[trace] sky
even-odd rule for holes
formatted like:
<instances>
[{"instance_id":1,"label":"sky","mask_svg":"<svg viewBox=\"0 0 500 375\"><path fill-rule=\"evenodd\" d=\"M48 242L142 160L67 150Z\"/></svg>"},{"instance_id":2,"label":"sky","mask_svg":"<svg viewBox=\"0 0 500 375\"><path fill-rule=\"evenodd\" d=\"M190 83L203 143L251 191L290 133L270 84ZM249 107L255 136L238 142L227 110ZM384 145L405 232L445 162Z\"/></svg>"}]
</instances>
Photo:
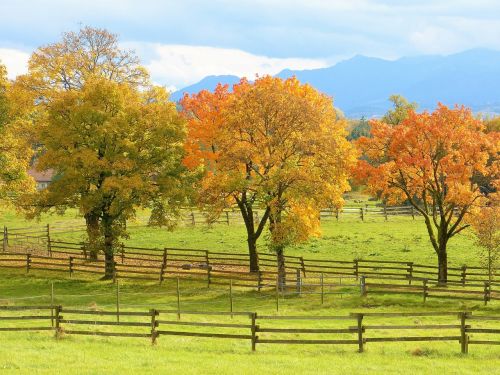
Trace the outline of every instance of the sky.
<instances>
[{"instance_id":1,"label":"sky","mask_svg":"<svg viewBox=\"0 0 500 375\"><path fill-rule=\"evenodd\" d=\"M63 31L76 31L83 25L105 28L118 35L123 48L134 49L151 73L154 82L175 90L197 82L207 75L231 74L250 77L260 74L275 74L284 69L311 69L329 66L358 54L389 59L426 54L449 54L473 48L487 48L500 50L500 0L400 0L253 0L163 0L84 0L0 0L0 59L7 67L11 78L26 71L29 55L37 47L58 41Z\"/></svg>"}]
</instances>

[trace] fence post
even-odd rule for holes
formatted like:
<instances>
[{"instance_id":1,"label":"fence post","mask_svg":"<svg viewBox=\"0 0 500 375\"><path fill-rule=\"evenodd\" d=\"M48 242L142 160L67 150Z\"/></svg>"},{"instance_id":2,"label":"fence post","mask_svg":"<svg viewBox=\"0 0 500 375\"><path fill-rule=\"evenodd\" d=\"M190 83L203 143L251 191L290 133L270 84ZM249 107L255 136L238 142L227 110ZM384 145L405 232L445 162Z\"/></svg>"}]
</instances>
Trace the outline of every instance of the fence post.
<instances>
[{"instance_id":1,"label":"fence post","mask_svg":"<svg viewBox=\"0 0 500 375\"><path fill-rule=\"evenodd\" d=\"M363 222L364 220L364 210L362 206L360 209L360 217Z\"/></svg>"},{"instance_id":2,"label":"fence post","mask_svg":"<svg viewBox=\"0 0 500 375\"><path fill-rule=\"evenodd\" d=\"M69 258L69 274L71 278L73 271L73 258L71 255Z\"/></svg>"},{"instance_id":3,"label":"fence post","mask_svg":"<svg viewBox=\"0 0 500 375\"><path fill-rule=\"evenodd\" d=\"M279 276L277 276L276 281L276 310L278 313L279 309Z\"/></svg>"},{"instance_id":4,"label":"fence post","mask_svg":"<svg viewBox=\"0 0 500 375\"><path fill-rule=\"evenodd\" d=\"M407 262L408 268L409 266L408 271L409 285L413 284L412 283L413 273L413 262L409 262L408 264Z\"/></svg>"},{"instance_id":5,"label":"fence post","mask_svg":"<svg viewBox=\"0 0 500 375\"><path fill-rule=\"evenodd\" d=\"M176 280L177 292L177 315L179 321L181 317L180 308L180 291L179 278L178 276Z\"/></svg>"},{"instance_id":6,"label":"fence post","mask_svg":"<svg viewBox=\"0 0 500 375\"><path fill-rule=\"evenodd\" d=\"M260 292L260 291L262 287L262 271L258 270L260 271L257 271L258 278L257 283L257 288L259 292Z\"/></svg>"},{"instance_id":7,"label":"fence post","mask_svg":"<svg viewBox=\"0 0 500 375\"><path fill-rule=\"evenodd\" d=\"M51 282L51 327L54 327L54 284L55 283Z\"/></svg>"},{"instance_id":8,"label":"fence post","mask_svg":"<svg viewBox=\"0 0 500 375\"><path fill-rule=\"evenodd\" d=\"M322 272L320 275L321 297L321 303L323 306L324 302L324 276Z\"/></svg>"},{"instance_id":9,"label":"fence post","mask_svg":"<svg viewBox=\"0 0 500 375\"><path fill-rule=\"evenodd\" d=\"M164 279L164 273L166 272L167 262L167 250L165 247L163 253L162 264L160 274L160 283L161 285Z\"/></svg>"},{"instance_id":10,"label":"fence post","mask_svg":"<svg viewBox=\"0 0 500 375\"><path fill-rule=\"evenodd\" d=\"M29 273L31 260L31 256L28 252L28 254L26 254L26 272Z\"/></svg>"},{"instance_id":11,"label":"fence post","mask_svg":"<svg viewBox=\"0 0 500 375\"><path fill-rule=\"evenodd\" d=\"M121 247L120 251L121 259L121 263L124 264L125 253L124 244L122 243L120 247Z\"/></svg>"},{"instance_id":12,"label":"fence post","mask_svg":"<svg viewBox=\"0 0 500 375\"><path fill-rule=\"evenodd\" d=\"M152 309L150 310L151 318L151 338L153 346L156 342L156 340L158 335L156 329L156 328L158 325L156 318L157 314L158 316L158 311L154 309Z\"/></svg>"},{"instance_id":13,"label":"fence post","mask_svg":"<svg viewBox=\"0 0 500 375\"><path fill-rule=\"evenodd\" d=\"M336 208L336 212L335 216L337 221L339 220L339 210L340 209Z\"/></svg>"},{"instance_id":14,"label":"fence post","mask_svg":"<svg viewBox=\"0 0 500 375\"><path fill-rule=\"evenodd\" d=\"M191 221L193 226L195 226L195 215L193 211L191 213Z\"/></svg>"},{"instance_id":15,"label":"fence post","mask_svg":"<svg viewBox=\"0 0 500 375\"><path fill-rule=\"evenodd\" d=\"M3 231L2 244L3 252L6 252L7 250L7 227L5 226L3 227Z\"/></svg>"},{"instance_id":16,"label":"fence post","mask_svg":"<svg viewBox=\"0 0 500 375\"><path fill-rule=\"evenodd\" d=\"M428 281L429 280L426 279L422 280L423 286L423 302L425 303L428 296L428 284L427 286Z\"/></svg>"},{"instance_id":17,"label":"fence post","mask_svg":"<svg viewBox=\"0 0 500 375\"><path fill-rule=\"evenodd\" d=\"M48 224L46 225L47 241L47 248L48 254L51 258L52 256L51 244L50 231L50 225Z\"/></svg>"},{"instance_id":18,"label":"fence post","mask_svg":"<svg viewBox=\"0 0 500 375\"><path fill-rule=\"evenodd\" d=\"M354 272L356 279L357 280L358 280L359 272L359 261L360 260L356 259L354 261Z\"/></svg>"},{"instance_id":19,"label":"fence post","mask_svg":"<svg viewBox=\"0 0 500 375\"><path fill-rule=\"evenodd\" d=\"M465 286L466 280L467 270L467 266L465 265L463 265L461 270L462 271L461 274L461 278L462 286Z\"/></svg>"},{"instance_id":20,"label":"fence post","mask_svg":"<svg viewBox=\"0 0 500 375\"><path fill-rule=\"evenodd\" d=\"M231 318L233 318L233 302L232 285L232 279L230 279L229 290L229 298L230 306Z\"/></svg>"},{"instance_id":21,"label":"fence post","mask_svg":"<svg viewBox=\"0 0 500 375\"><path fill-rule=\"evenodd\" d=\"M230 225L229 212L230 211L226 211L226 215L227 225L229 226Z\"/></svg>"},{"instance_id":22,"label":"fence post","mask_svg":"<svg viewBox=\"0 0 500 375\"><path fill-rule=\"evenodd\" d=\"M56 337L61 333L60 324L60 322L61 318L60 313L62 309L62 306L59 305L55 307L55 323Z\"/></svg>"},{"instance_id":23,"label":"fence post","mask_svg":"<svg viewBox=\"0 0 500 375\"><path fill-rule=\"evenodd\" d=\"M298 295L301 295L301 274L300 269L297 268L296 271L296 288Z\"/></svg>"},{"instance_id":24,"label":"fence post","mask_svg":"<svg viewBox=\"0 0 500 375\"><path fill-rule=\"evenodd\" d=\"M388 219L387 208L385 204L384 203L383 209L385 220L386 222Z\"/></svg>"},{"instance_id":25,"label":"fence post","mask_svg":"<svg viewBox=\"0 0 500 375\"><path fill-rule=\"evenodd\" d=\"M491 294L491 286L489 282L487 281L485 281L484 284L484 303L486 306L489 300L490 302Z\"/></svg>"},{"instance_id":26,"label":"fence post","mask_svg":"<svg viewBox=\"0 0 500 375\"><path fill-rule=\"evenodd\" d=\"M116 316L117 322L119 322L120 310L120 295L119 280L116 280Z\"/></svg>"},{"instance_id":27,"label":"fence post","mask_svg":"<svg viewBox=\"0 0 500 375\"><path fill-rule=\"evenodd\" d=\"M360 278L360 290L361 296L366 296L367 294L366 280L366 276L362 275Z\"/></svg>"},{"instance_id":28,"label":"fence post","mask_svg":"<svg viewBox=\"0 0 500 375\"><path fill-rule=\"evenodd\" d=\"M211 268L209 260L209 250L205 251L205 261L207 269L207 288L211 287L210 286L211 280Z\"/></svg>"},{"instance_id":29,"label":"fence post","mask_svg":"<svg viewBox=\"0 0 500 375\"><path fill-rule=\"evenodd\" d=\"M363 314L358 313L357 315L356 313L357 323L358 343L358 352L361 353L364 351L364 344L363 333L364 329L362 324L363 318Z\"/></svg>"},{"instance_id":30,"label":"fence post","mask_svg":"<svg viewBox=\"0 0 500 375\"><path fill-rule=\"evenodd\" d=\"M303 272L304 277L306 277L306 270L304 260L302 256L300 258L302 272Z\"/></svg>"},{"instance_id":31,"label":"fence post","mask_svg":"<svg viewBox=\"0 0 500 375\"><path fill-rule=\"evenodd\" d=\"M460 327L461 331L461 341L460 339L461 347L461 353L464 354L468 353L468 343L469 339L467 334L466 333L466 328L469 328L466 325L467 312L461 312L459 316L461 321Z\"/></svg>"},{"instance_id":32,"label":"fence post","mask_svg":"<svg viewBox=\"0 0 500 375\"><path fill-rule=\"evenodd\" d=\"M251 333L252 339L251 337L252 345L252 351L255 351L256 349L257 338L256 334L257 328L256 323L257 313L253 312L255 313L251 313Z\"/></svg>"}]
</instances>

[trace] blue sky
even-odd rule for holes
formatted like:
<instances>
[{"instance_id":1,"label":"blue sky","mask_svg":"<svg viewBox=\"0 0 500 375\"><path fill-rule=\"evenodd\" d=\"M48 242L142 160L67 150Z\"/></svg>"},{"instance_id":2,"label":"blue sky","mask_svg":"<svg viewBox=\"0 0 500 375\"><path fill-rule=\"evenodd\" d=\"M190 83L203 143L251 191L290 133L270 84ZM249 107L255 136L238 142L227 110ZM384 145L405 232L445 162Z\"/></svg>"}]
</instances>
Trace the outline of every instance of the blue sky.
<instances>
[{"instance_id":1,"label":"blue sky","mask_svg":"<svg viewBox=\"0 0 500 375\"><path fill-rule=\"evenodd\" d=\"M118 1L40 0L0 0L0 58L7 66L11 77L24 72L29 53L38 46L57 41L62 31L77 30L80 24L103 27L119 35L123 47L135 49L151 72L154 81L172 88L179 88L193 83L210 74L233 74L251 76L268 73L273 74L285 68L306 69L328 66L357 54L393 59L403 56L426 54L448 54L472 48L483 47L500 50L500 0L423 0L419 1L373 0L338 0L326 1L268 0L264 1L228 0L165 0Z\"/></svg>"}]
</instances>

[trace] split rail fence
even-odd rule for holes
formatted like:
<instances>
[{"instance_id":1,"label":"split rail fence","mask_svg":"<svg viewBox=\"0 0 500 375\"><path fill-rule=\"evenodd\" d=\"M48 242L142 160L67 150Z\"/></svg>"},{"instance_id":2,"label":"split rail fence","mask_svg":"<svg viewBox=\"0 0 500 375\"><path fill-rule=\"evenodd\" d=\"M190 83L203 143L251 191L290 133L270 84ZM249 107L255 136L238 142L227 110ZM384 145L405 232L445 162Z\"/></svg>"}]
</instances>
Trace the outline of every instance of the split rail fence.
<instances>
[{"instance_id":1,"label":"split rail fence","mask_svg":"<svg viewBox=\"0 0 500 375\"><path fill-rule=\"evenodd\" d=\"M290 292L299 294L318 293L319 288L323 294L325 288L329 288L328 293L341 293L342 288L359 284L362 294L421 294L424 301L433 297L484 301L485 303L498 298L497 288L500 284L496 281L489 281L486 269L479 267L450 267L447 288L437 285L437 267L409 262L382 260L337 260L311 259L295 256L285 256L286 283L277 285L278 271L277 260L274 255L260 254L260 272L249 272L249 255L244 253L231 253L194 249L168 248L161 249L123 246L115 255L113 261L114 279L130 279L163 282L168 279L186 278L206 283L207 287L218 285L258 289L279 287L282 293ZM28 273L34 271L59 272L70 274L87 274L104 275L106 261L100 253L94 260L86 249L85 244L50 240L48 248L42 251L27 249L27 252L6 251L0 253L0 268L23 269Z\"/></svg>"},{"instance_id":2,"label":"split rail fence","mask_svg":"<svg viewBox=\"0 0 500 375\"><path fill-rule=\"evenodd\" d=\"M458 342L462 353L468 353L470 345L500 345L500 315L476 315L471 312L420 312L416 313L388 312L357 312L342 316L327 315L323 316L305 315L294 316L284 315L262 315L255 312L209 312L151 309L144 311L104 311L76 309L59 305L47 305L45 306L1 306L0 331L54 331L56 335L82 335L143 338L149 338L153 344L161 336L176 336L201 338L247 340L254 352L258 346L267 344L280 345L288 344L303 345L349 345L357 348L357 352L363 352L367 344L389 342Z\"/></svg>"}]
</instances>

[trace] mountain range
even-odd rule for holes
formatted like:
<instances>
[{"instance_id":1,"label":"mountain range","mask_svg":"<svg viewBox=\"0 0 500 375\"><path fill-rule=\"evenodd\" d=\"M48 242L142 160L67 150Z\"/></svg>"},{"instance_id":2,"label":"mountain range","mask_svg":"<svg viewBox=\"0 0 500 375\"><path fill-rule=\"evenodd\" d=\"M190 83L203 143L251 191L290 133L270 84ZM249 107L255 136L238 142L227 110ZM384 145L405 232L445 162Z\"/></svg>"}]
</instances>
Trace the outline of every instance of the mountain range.
<instances>
[{"instance_id":1,"label":"mountain range","mask_svg":"<svg viewBox=\"0 0 500 375\"><path fill-rule=\"evenodd\" d=\"M307 70L284 70L276 75L284 79L295 75L301 82L311 84L320 91L332 97L335 105L349 117L353 118L381 116L391 105L387 98L393 94L401 94L409 100L418 104L420 110L436 108L438 101L448 105L463 104L476 112L489 113L500 113L500 51L481 49L474 49L446 56L432 55L400 58L396 60L389 60L358 55L326 68ZM192 94L204 89L213 90L219 82L231 85L239 81L239 77L231 75L208 76L197 83L172 93L171 100L178 101L185 93Z\"/></svg>"}]
</instances>

